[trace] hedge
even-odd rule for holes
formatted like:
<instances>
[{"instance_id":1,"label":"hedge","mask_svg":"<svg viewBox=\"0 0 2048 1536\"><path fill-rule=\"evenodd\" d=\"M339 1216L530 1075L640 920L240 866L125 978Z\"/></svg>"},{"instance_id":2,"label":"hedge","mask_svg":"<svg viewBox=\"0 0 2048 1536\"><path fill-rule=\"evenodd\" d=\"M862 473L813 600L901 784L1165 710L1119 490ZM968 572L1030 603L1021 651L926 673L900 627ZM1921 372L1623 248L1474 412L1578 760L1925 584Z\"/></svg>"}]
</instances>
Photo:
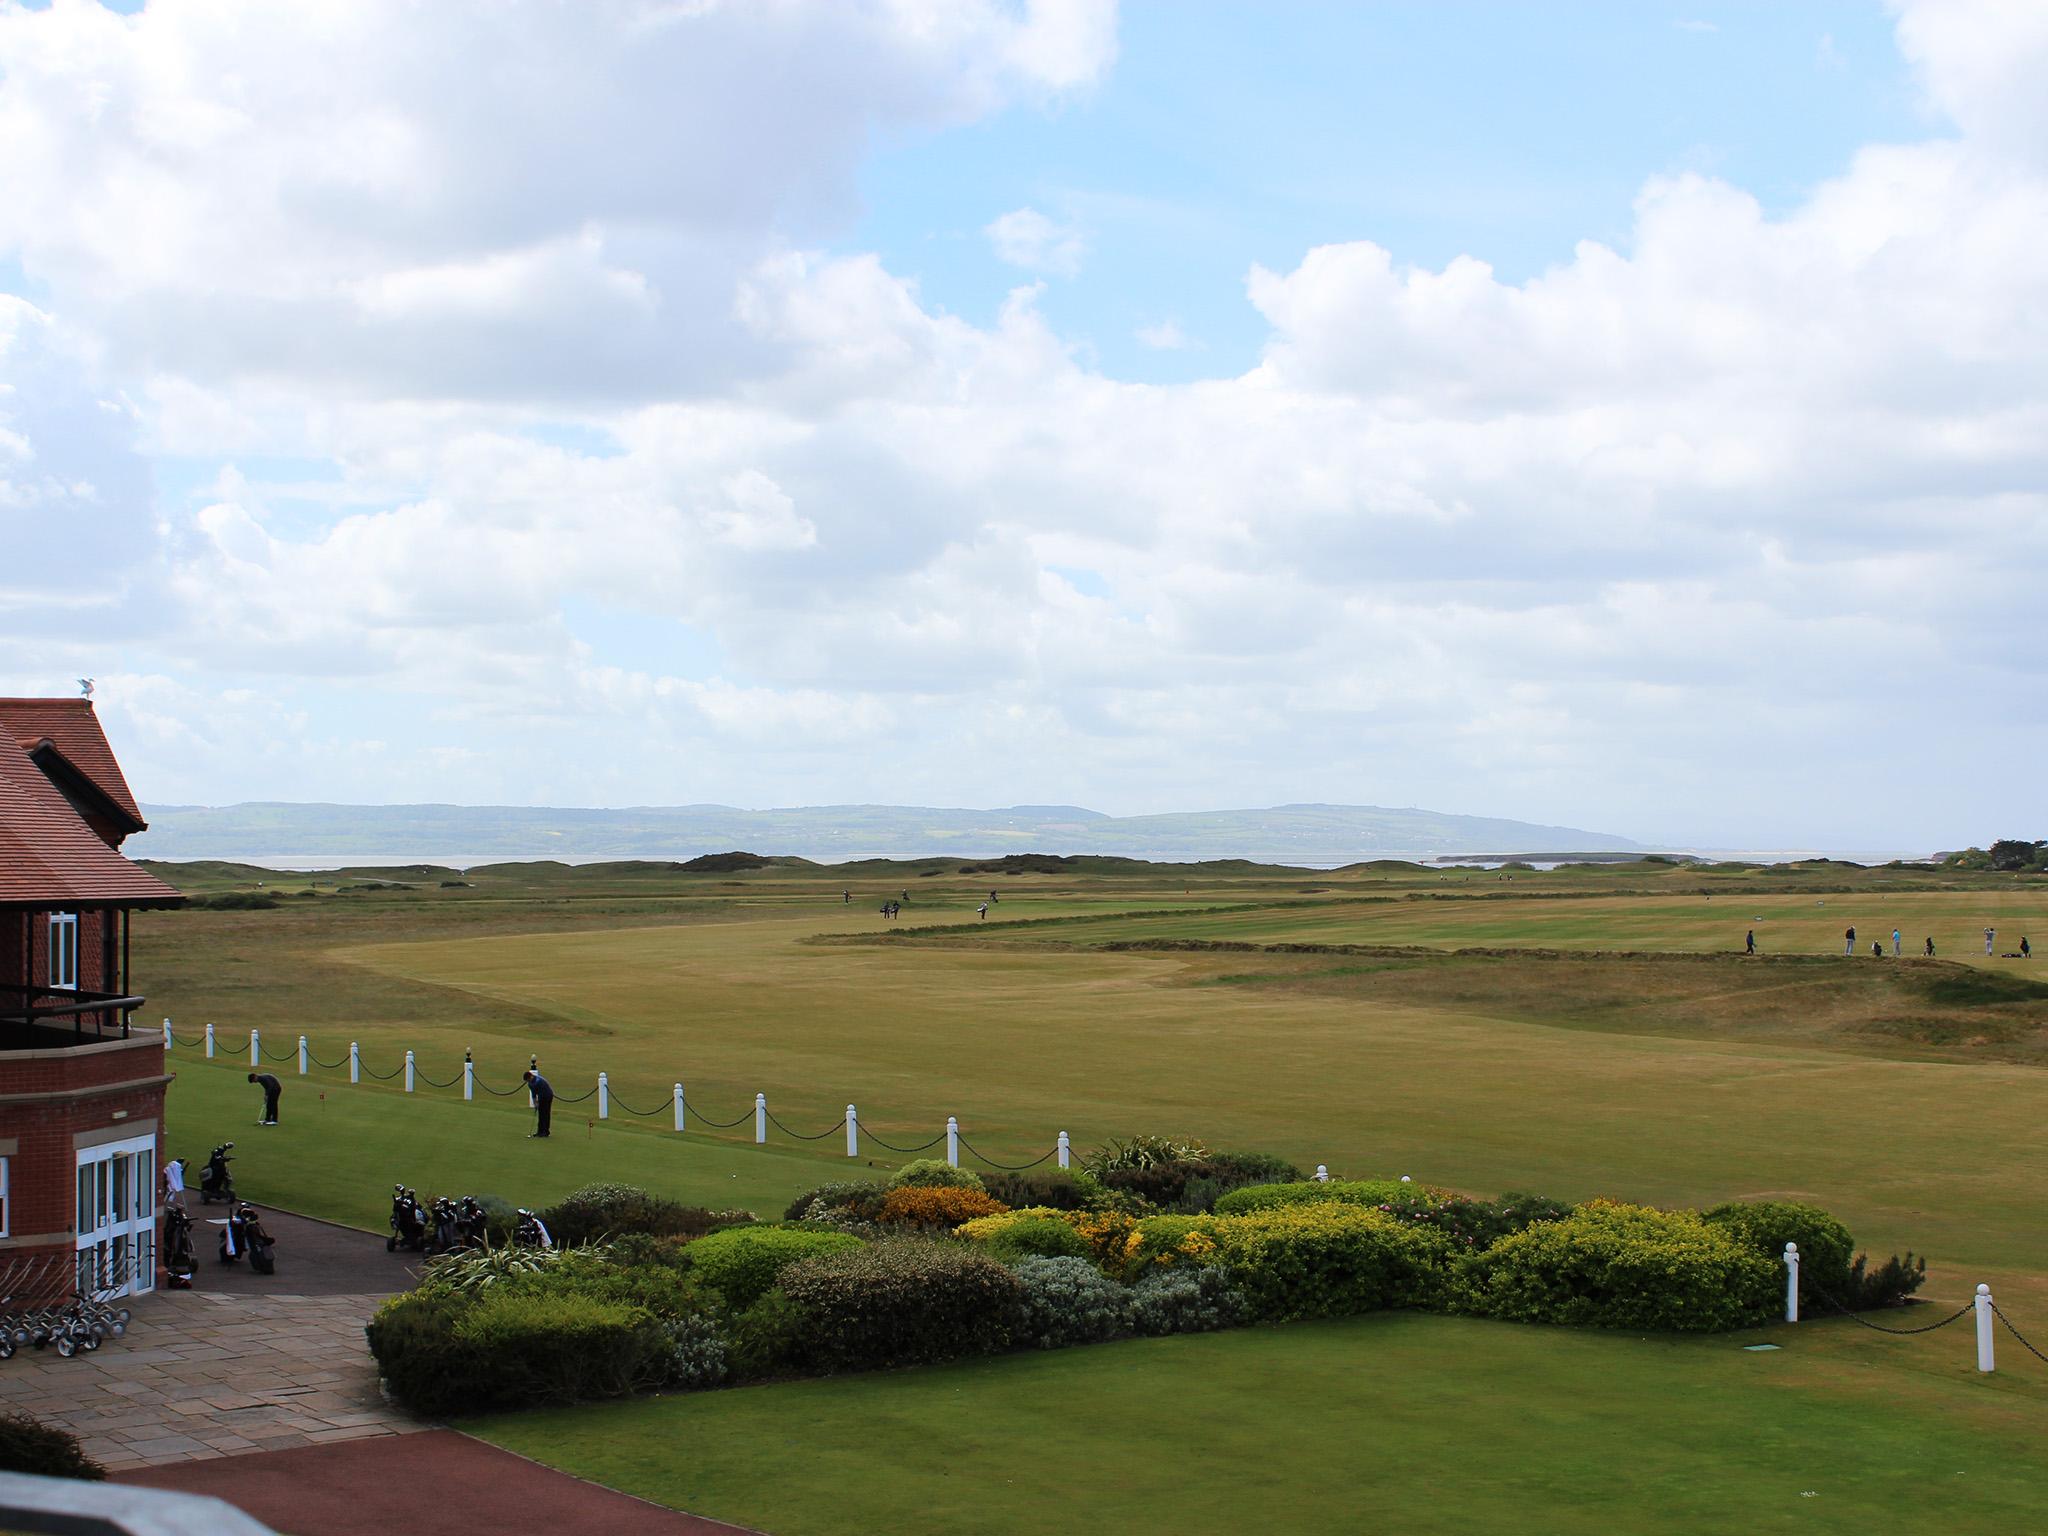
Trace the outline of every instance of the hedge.
<instances>
[{"instance_id":1,"label":"hedge","mask_svg":"<svg viewBox=\"0 0 2048 1536\"><path fill-rule=\"evenodd\" d=\"M1345 1315L1422 1302L1438 1288L1437 1243L1382 1212L1335 1201L1310 1205L1290 1205L1215 1219L1209 1230L1220 1260L1254 1319L1272 1320Z\"/></svg>"},{"instance_id":2,"label":"hedge","mask_svg":"<svg viewBox=\"0 0 2048 1536\"><path fill-rule=\"evenodd\" d=\"M1009 1346L1022 1286L1010 1269L966 1245L915 1239L894 1239L800 1261L783 1272L776 1289L802 1311L804 1335L796 1350L803 1363L822 1370L858 1370L998 1352Z\"/></svg>"},{"instance_id":3,"label":"hedge","mask_svg":"<svg viewBox=\"0 0 2048 1536\"><path fill-rule=\"evenodd\" d=\"M1459 1295L1467 1309L1508 1320L1680 1332L1720 1331L1769 1321L1782 1290L1782 1270L1720 1225L1710 1224L1697 1213L1598 1201L1582 1205L1563 1221L1533 1225L1466 1259L1460 1267Z\"/></svg>"},{"instance_id":4,"label":"hedge","mask_svg":"<svg viewBox=\"0 0 2048 1536\"><path fill-rule=\"evenodd\" d=\"M1853 1305L1850 1276L1854 1244L1849 1230L1825 1210L1805 1203L1775 1200L1724 1203L1703 1212L1703 1219L1780 1267L1778 1273L1782 1283L1784 1249L1788 1242L1796 1243L1801 1262L1799 1293L1803 1307L1824 1295L1838 1307Z\"/></svg>"},{"instance_id":5,"label":"hedge","mask_svg":"<svg viewBox=\"0 0 2048 1536\"><path fill-rule=\"evenodd\" d=\"M804 1258L860 1247L860 1239L844 1233L771 1227L737 1227L700 1238L685 1249L692 1273L704 1284L719 1292L733 1312L744 1311L771 1288L784 1268Z\"/></svg>"},{"instance_id":6,"label":"hedge","mask_svg":"<svg viewBox=\"0 0 2048 1536\"><path fill-rule=\"evenodd\" d=\"M1429 1188L1395 1180L1347 1181L1308 1181L1252 1185L1231 1191L1218 1199L1214 1208L1217 1215L1238 1215L1296 1205L1317 1205L1333 1202L1374 1208L1404 1198L1433 1193Z\"/></svg>"}]
</instances>

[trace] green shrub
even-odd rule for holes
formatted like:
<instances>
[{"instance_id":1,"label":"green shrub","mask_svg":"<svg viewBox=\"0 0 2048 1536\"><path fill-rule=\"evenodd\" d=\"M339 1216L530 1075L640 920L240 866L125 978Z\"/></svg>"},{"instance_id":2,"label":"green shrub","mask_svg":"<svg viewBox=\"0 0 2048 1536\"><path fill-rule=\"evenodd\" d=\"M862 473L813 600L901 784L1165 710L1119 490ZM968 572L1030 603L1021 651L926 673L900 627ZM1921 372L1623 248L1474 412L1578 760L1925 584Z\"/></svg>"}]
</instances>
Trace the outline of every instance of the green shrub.
<instances>
[{"instance_id":1,"label":"green shrub","mask_svg":"<svg viewBox=\"0 0 2048 1536\"><path fill-rule=\"evenodd\" d=\"M1118 1264L1104 1266L1131 1282L1152 1268L1215 1261L1218 1253L1214 1234L1218 1218L1197 1214L1166 1214L1139 1218L1123 1245Z\"/></svg>"},{"instance_id":2,"label":"green shrub","mask_svg":"<svg viewBox=\"0 0 2048 1536\"><path fill-rule=\"evenodd\" d=\"M1071 1224L1055 1216L1025 1214L993 1219L1001 1223L994 1231L978 1239L983 1250L998 1261L1013 1265L1031 1258L1070 1257L1089 1260L1089 1247Z\"/></svg>"},{"instance_id":3,"label":"green shrub","mask_svg":"<svg viewBox=\"0 0 2048 1536\"><path fill-rule=\"evenodd\" d=\"M1384 1213L1340 1202L1288 1205L1214 1219L1209 1228L1222 1262L1253 1318L1266 1320L1345 1315L1417 1303L1434 1294L1439 1282L1436 1243Z\"/></svg>"},{"instance_id":4,"label":"green shrub","mask_svg":"<svg viewBox=\"0 0 2048 1536\"><path fill-rule=\"evenodd\" d=\"M1909 1251L1902 1260L1895 1254L1875 1271L1867 1271L1867 1255L1858 1254L1850 1267L1842 1305L1851 1312L1903 1305L1925 1280L1926 1259L1917 1258Z\"/></svg>"},{"instance_id":5,"label":"green shrub","mask_svg":"<svg viewBox=\"0 0 2048 1536\"><path fill-rule=\"evenodd\" d=\"M540 1216L557 1244L575 1244L623 1234L641 1234L651 1236L698 1236L720 1224L713 1212L685 1205L634 1186L602 1182L579 1189Z\"/></svg>"},{"instance_id":6,"label":"green shrub","mask_svg":"<svg viewBox=\"0 0 2048 1536\"><path fill-rule=\"evenodd\" d=\"M830 1182L802 1194L791 1201L785 1212L785 1220L817 1219L826 1210L848 1210L859 1219L872 1222L878 1215L887 1186L875 1181L859 1180Z\"/></svg>"},{"instance_id":7,"label":"green shrub","mask_svg":"<svg viewBox=\"0 0 2048 1536\"><path fill-rule=\"evenodd\" d=\"M1427 1188L1395 1180L1349 1181L1305 1181L1252 1185L1229 1192L1217 1200L1215 1210L1218 1215L1238 1215L1296 1205L1309 1205L1333 1202L1375 1208L1398 1200L1429 1196Z\"/></svg>"},{"instance_id":8,"label":"green shrub","mask_svg":"<svg viewBox=\"0 0 2048 1536\"><path fill-rule=\"evenodd\" d=\"M1507 1194L1489 1202L1458 1195L1441 1195L1426 1193L1399 1196L1380 1207L1410 1226L1442 1233L1448 1252L1475 1252L1536 1222L1562 1220L1574 1210L1570 1203L1527 1194Z\"/></svg>"},{"instance_id":9,"label":"green shrub","mask_svg":"<svg viewBox=\"0 0 2048 1536\"><path fill-rule=\"evenodd\" d=\"M909 1239L878 1243L800 1261L783 1272L778 1287L803 1310L805 1330L800 1352L805 1363L826 1370L857 1370L997 1352L1008 1346L1021 1289L1012 1271L965 1244Z\"/></svg>"},{"instance_id":10,"label":"green shrub","mask_svg":"<svg viewBox=\"0 0 2048 1536\"><path fill-rule=\"evenodd\" d=\"M1017 1264L1014 1272L1021 1290L1015 1343L1043 1349L1102 1342L1130 1334L1132 1326L1129 1291L1104 1275L1087 1259L1079 1257L1030 1257Z\"/></svg>"},{"instance_id":11,"label":"green shrub","mask_svg":"<svg viewBox=\"0 0 2048 1536\"><path fill-rule=\"evenodd\" d=\"M973 1171L954 1167L939 1159L919 1159L906 1164L889 1179L887 1188L891 1190L906 1188L937 1188L968 1189L985 1192L985 1187L980 1176Z\"/></svg>"},{"instance_id":12,"label":"green shrub","mask_svg":"<svg viewBox=\"0 0 2048 1536\"><path fill-rule=\"evenodd\" d=\"M661 1320L668 1351L666 1379L669 1384L691 1389L716 1387L724 1382L728 1375L730 1351L728 1338L716 1319L706 1312Z\"/></svg>"},{"instance_id":13,"label":"green shrub","mask_svg":"<svg viewBox=\"0 0 2048 1536\"><path fill-rule=\"evenodd\" d=\"M1303 1179L1300 1170L1283 1160L1263 1154L1235 1153L1211 1153L1203 1157L1108 1169L1100 1176L1104 1186L1139 1198L1166 1212L1196 1213L1212 1211L1221 1195L1247 1186Z\"/></svg>"},{"instance_id":14,"label":"green shrub","mask_svg":"<svg viewBox=\"0 0 2048 1536\"><path fill-rule=\"evenodd\" d=\"M486 1217L485 1232L487 1240L493 1244L509 1244L517 1224L517 1208L499 1196L486 1194L475 1197Z\"/></svg>"},{"instance_id":15,"label":"green shrub","mask_svg":"<svg viewBox=\"0 0 2048 1536\"><path fill-rule=\"evenodd\" d=\"M771 1227L736 1227L698 1239L686 1249L692 1273L705 1284L718 1291L733 1311L744 1311L773 1286L783 1269L803 1258L860 1247L860 1239L844 1233Z\"/></svg>"},{"instance_id":16,"label":"green shrub","mask_svg":"<svg viewBox=\"0 0 2048 1536\"><path fill-rule=\"evenodd\" d=\"M1129 1293L1134 1331L1152 1336L1217 1330L1237 1325L1245 1319L1246 1305L1223 1268L1212 1266L1180 1266L1152 1270L1136 1283Z\"/></svg>"},{"instance_id":17,"label":"green shrub","mask_svg":"<svg viewBox=\"0 0 2048 1536\"><path fill-rule=\"evenodd\" d=\"M555 1269L572 1250L501 1247L485 1249L461 1250L428 1259L417 1288L419 1294L473 1296L490 1286L518 1277Z\"/></svg>"},{"instance_id":18,"label":"green shrub","mask_svg":"<svg viewBox=\"0 0 2048 1536\"><path fill-rule=\"evenodd\" d=\"M1137 1135L1126 1140L1112 1139L1083 1156L1082 1162L1088 1173L1102 1180L1110 1172L1151 1167L1164 1164L1192 1162L1209 1156L1208 1149L1203 1143L1192 1138L1152 1135Z\"/></svg>"},{"instance_id":19,"label":"green shrub","mask_svg":"<svg viewBox=\"0 0 2048 1536\"><path fill-rule=\"evenodd\" d=\"M1808 1204L1778 1200L1723 1203L1702 1213L1702 1218L1776 1265L1782 1289L1784 1249L1788 1242L1796 1243L1800 1257L1800 1296L1803 1308L1825 1295L1839 1306L1849 1305L1850 1279L1853 1240L1847 1228L1822 1208Z\"/></svg>"},{"instance_id":20,"label":"green shrub","mask_svg":"<svg viewBox=\"0 0 2048 1536\"><path fill-rule=\"evenodd\" d=\"M786 1373L796 1367L808 1326L802 1309L780 1290L770 1290L744 1311L730 1318L727 1328L729 1378L738 1381L757 1381Z\"/></svg>"},{"instance_id":21,"label":"green shrub","mask_svg":"<svg viewBox=\"0 0 2048 1536\"><path fill-rule=\"evenodd\" d=\"M105 1468L85 1451L75 1435L63 1429L45 1424L21 1410L0 1414L0 1471L83 1480L101 1480L107 1476Z\"/></svg>"},{"instance_id":22,"label":"green shrub","mask_svg":"<svg viewBox=\"0 0 2048 1536\"><path fill-rule=\"evenodd\" d=\"M476 1299L413 1293L385 1302L366 1329L370 1347L393 1392L420 1416L435 1417L623 1394L663 1383L671 1368L671 1347L661 1321L645 1307L573 1294L512 1294L495 1287Z\"/></svg>"},{"instance_id":23,"label":"green shrub","mask_svg":"<svg viewBox=\"0 0 2048 1536\"><path fill-rule=\"evenodd\" d=\"M1084 1170L1038 1169L1024 1172L994 1172L984 1176L984 1187L992 1197L1014 1209L1041 1207L1060 1210L1079 1210L1088 1208L1103 1195L1103 1186Z\"/></svg>"},{"instance_id":24,"label":"green shrub","mask_svg":"<svg viewBox=\"0 0 2048 1536\"><path fill-rule=\"evenodd\" d=\"M1508 1320L1665 1331L1721 1331L1769 1320L1781 1291L1781 1270L1722 1227L1709 1224L1696 1213L1592 1201L1562 1221L1532 1225L1462 1262L1459 1289L1467 1307Z\"/></svg>"}]
</instances>

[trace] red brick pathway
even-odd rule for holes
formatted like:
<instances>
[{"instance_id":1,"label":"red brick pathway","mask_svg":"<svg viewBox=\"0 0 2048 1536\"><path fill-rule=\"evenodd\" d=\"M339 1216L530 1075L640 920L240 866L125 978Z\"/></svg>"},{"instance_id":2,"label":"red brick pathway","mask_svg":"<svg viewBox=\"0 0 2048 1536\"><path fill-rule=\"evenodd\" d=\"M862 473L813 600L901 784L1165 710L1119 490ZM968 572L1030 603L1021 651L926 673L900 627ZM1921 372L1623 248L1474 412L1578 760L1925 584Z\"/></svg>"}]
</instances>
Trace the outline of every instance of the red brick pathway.
<instances>
[{"instance_id":1,"label":"red brick pathway","mask_svg":"<svg viewBox=\"0 0 2048 1536\"><path fill-rule=\"evenodd\" d=\"M487 1533L530 1531L559 1536L744 1536L740 1528L674 1511L577 1479L455 1431L429 1430L401 1436L323 1444L208 1461L146 1467L116 1474L117 1481L219 1497L279 1531L299 1536L481 1536Z\"/></svg>"}]
</instances>

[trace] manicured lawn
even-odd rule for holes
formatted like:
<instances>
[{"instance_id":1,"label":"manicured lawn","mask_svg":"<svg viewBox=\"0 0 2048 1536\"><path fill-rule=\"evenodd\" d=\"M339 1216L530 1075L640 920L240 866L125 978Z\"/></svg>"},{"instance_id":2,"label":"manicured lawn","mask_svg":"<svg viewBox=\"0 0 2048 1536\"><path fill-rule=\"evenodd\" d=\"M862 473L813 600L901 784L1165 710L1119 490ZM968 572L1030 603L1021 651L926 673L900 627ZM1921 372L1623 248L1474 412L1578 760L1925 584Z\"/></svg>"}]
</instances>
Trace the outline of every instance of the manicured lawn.
<instances>
[{"instance_id":1,"label":"manicured lawn","mask_svg":"<svg viewBox=\"0 0 2048 1536\"><path fill-rule=\"evenodd\" d=\"M836 1536L849 1531L1032 1536L1047 1531L1527 1533L1934 1530L2005 1535L2038 1527L2048 1488L2038 1443L2048 1384L2028 1363L1989 1379L1971 1373L1967 1322L1920 1340L1892 1340L1830 1324L1708 1340L1648 1339L1388 1313L1349 1321L1120 1344L917 1371L796 1383L497 1418L467 1427L520 1453L663 1503L785 1536ZM1742 1342L1781 1341L1779 1353L1743 1353Z\"/></svg>"}]
</instances>

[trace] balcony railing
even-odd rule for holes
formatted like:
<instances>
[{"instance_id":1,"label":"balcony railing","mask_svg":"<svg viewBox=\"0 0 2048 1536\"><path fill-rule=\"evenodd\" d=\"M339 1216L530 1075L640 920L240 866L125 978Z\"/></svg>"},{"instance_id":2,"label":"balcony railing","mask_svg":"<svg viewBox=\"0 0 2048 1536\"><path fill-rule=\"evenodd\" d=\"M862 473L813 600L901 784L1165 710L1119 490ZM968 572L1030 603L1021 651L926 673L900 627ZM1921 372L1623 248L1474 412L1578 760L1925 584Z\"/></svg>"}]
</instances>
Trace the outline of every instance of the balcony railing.
<instances>
[{"instance_id":1,"label":"balcony railing","mask_svg":"<svg viewBox=\"0 0 2048 1536\"><path fill-rule=\"evenodd\" d=\"M0 1531L49 1533L53 1536L276 1536L274 1530L219 1499L138 1486L91 1482L0 1472Z\"/></svg>"}]
</instances>

